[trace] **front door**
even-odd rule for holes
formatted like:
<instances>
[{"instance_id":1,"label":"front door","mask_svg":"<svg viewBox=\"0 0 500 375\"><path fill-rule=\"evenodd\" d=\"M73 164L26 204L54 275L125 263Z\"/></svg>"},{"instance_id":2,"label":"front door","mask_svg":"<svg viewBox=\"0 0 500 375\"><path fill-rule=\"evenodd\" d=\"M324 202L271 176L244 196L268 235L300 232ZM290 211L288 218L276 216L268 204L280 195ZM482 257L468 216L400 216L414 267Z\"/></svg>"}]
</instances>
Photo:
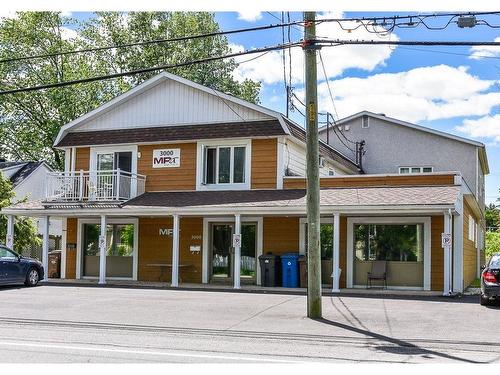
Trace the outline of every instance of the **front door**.
<instances>
[{"instance_id":1,"label":"front door","mask_svg":"<svg viewBox=\"0 0 500 375\"><path fill-rule=\"evenodd\" d=\"M212 282L222 282L229 283L232 281L233 271L233 251L232 244L233 224L213 224L211 234L212 252L212 270L211 274L212 278Z\"/></svg>"},{"instance_id":2,"label":"front door","mask_svg":"<svg viewBox=\"0 0 500 375\"><path fill-rule=\"evenodd\" d=\"M212 260L211 281L214 282L232 283L234 272L234 249L232 246L232 236L234 232L234 228L233 224L212 224L211 236L212 252ZM242 284L250 284L255 283L257 262L256 261L256 240L257 224L253 223L242 223L241 229L242 239L240 265L240 279Z\"/></svg>"}]
</instances>

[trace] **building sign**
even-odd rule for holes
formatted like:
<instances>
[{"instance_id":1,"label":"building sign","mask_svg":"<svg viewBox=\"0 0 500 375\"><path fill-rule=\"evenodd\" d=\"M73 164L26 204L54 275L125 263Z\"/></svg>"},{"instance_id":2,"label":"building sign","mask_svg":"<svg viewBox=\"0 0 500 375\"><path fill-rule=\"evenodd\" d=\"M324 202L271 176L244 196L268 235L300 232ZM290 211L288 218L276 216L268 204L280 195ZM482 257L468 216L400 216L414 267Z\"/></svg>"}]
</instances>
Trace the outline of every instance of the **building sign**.
<instances>
[{"instance_id":1,"label":"building sign","mask_svg":"<svg viewBox=\"0 0 500 375\"><path fill-rule=\"evenodd\" d=\"M452 235L449 233L442 233L441 235L442 243L442 247L444 248L453 246L452 245Z\"/></svg>"},{"instance_id":2,"label":"building sign","mask_svg":"<svg viewBox=\"0 0 500 375\"><path fill-rule=\"evenodd\" d=\"M180 148L174 149L161 149L153 150L153 168L161 168L176 167L180 167Z\"/></svg>"},{"instance_id":3,"label":"building sign","mask_svg":"<svg viewBox=\"0 0 500 375\"><path fill-rule=\"evenodd\" d=\"M159 235L162 236L172 236L173 234L173 229L171 228L160 228L159 231Z\"/></svg>"}]
</instances>

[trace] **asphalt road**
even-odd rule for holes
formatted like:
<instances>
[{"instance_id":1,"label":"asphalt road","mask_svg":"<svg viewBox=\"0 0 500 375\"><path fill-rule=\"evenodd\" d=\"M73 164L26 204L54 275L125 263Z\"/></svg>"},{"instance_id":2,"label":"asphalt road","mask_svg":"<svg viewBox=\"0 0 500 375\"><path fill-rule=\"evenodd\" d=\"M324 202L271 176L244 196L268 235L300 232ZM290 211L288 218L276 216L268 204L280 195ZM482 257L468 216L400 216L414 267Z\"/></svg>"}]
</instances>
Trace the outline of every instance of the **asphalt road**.
<instances>
[{"instance_id":1,"label":"asphalt road","mask_svg":"<svg viewBox=\"0 0 500 375\"><path fill-rule=\"evenodd\" d=\"M35 288L14 288L0 287L0 362L116 362L123 363L134 362L205 363L210 362L235 363L330 362L390 362L399 363L456 362L469 363L500 362L499 324L500 306L480 307L476 297L465 297L455 300L442 297L411 298L345 296L323 297L324 320L310 320L305 317L305 296L224 292L58 286L40 286Z\"/></svg>"}]
</instances>

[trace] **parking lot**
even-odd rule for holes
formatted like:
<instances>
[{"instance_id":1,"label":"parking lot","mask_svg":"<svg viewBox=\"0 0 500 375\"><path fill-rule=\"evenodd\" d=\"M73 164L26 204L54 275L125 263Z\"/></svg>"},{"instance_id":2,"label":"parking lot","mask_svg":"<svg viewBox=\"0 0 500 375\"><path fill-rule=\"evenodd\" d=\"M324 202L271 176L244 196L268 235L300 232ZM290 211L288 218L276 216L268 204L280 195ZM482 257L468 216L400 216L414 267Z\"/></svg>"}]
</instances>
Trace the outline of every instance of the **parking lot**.
<instances>
[{"instance_id":1,"label":"parking lot","mask_svg":"<svg viewBox=\"0 0 500 375\"><path fill-rule=\"evenodd\" d=\"M305 317L306 297L299 295L125 288L113 288L47 285L34 288L0 287L0 357L3 362L244 362L250 363L331 361L340 362L452 362L473 363L498 362L500 358L500 346L498 342L500 305L481 307L475 295L452 300L444 297L336 296L323 298L323 320L311 320Z\"/></svg>"}]
</instances>

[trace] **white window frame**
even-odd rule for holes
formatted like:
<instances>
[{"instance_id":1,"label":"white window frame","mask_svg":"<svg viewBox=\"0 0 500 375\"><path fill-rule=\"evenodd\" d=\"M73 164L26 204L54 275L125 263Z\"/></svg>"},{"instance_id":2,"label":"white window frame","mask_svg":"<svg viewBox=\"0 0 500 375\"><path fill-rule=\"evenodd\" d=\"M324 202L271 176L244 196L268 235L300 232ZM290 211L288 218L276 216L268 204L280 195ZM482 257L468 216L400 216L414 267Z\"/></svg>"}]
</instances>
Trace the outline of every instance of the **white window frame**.
<instances>
[{"instance_id":1,"label":"white window frame","mask_svg":"<svg viewBox=\"0 0 500 375\"><path fill-rule=\"evenodd\" d=\"M139 224L139 218L112 218L108 217L106 225L113 224L133 224L134 226L133 264L132 278L114 277L105 277L109 280L132 280L137 281L138 275L138 258ZM82 262L83 258L83 224L100 224L100 218L93 219L77 219L77 231L76 266L76 279L97 279L100 277L83 276L83 266Z\"/></svg>"},{"instance_id":2,"label":"white window frame","mask_svg":"<svg viewBox=\"0 0 500 375\"><path fill-rule=\"evenodd\" d=\"M251 140L247 139L248 140L224 140L202 141L197 142L196 189L204 191L215 190L249 190L251 185ZM205 148L223 148L226 147L230 147L231 149L230 156L230 181L233 180L234 147L245 147L245 169L244 174L246 180L242 183L223 183L205 184L204 182L205 178L204 153ZM218 150L216 153L216 178L218 182L219 155Z\"/></svg>"},{"instance_id":3,"label":"white window frame","mask_svg":"<svg viewBox=\"0 0 500 375\"><path fill-rule=\"evenodd\" d=\"M434 170L432 166L402 166L400 167L399 168L399 174L409 174L426 173L430 173L434 172ZM431 171L429 172L423 172L423 168L431 168ZM401 170L403 169L409 169L409 172L407 173L402 173ZM412 169L416 169L417 167L419 170L419 172L412 172Z\"/></svg>"},{"instance_id":4,"label":"white window frame","mask_svg":"<svg viewBox=\"0 0 500 375\"><path fill-rule=\"evenodd\" d=\"M468 221L468 239L471 241L475 242L475 234L476 226L475 219L470 215L469 214Z\"/></svg>"},{"instance_id":5,"label":"white window frame","mask_svg":"<svg viewBox=\"0 0 500 375\"><path fill-rule=\"evenodd\" d=\"M354 231L353 229L355 224L394 224L398 225L403 224L423 224L424 229L423 234L424 256L424 269L423 288L413 287L391 287L392 289L413 290L420 290L431 291L431 217L349 217L347 220L347 280L347 288L365 288L366 286L353 285L354 259Z\"/></svg>"}]
</instances>

